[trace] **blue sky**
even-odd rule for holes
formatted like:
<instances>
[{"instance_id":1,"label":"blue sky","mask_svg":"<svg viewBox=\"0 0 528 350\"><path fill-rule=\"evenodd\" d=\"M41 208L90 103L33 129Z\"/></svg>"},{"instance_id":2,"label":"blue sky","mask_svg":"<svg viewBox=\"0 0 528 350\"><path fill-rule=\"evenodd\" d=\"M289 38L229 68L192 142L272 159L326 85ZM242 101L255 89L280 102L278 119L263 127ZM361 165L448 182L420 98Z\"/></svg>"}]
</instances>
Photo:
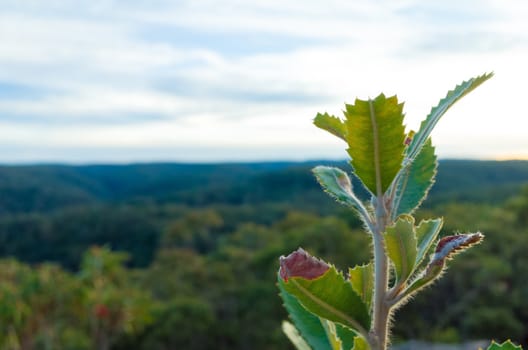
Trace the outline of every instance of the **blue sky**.
<instances>
[{"instance_id":1,"label":"blue sky","mask_svg":"<svg viewBox=\"0 0 528 350\"><path fill-rule=\"evenodd\" d=\"M84 163L97 162L297 160L346 157L345 144L310 124L317 111L340 115L344 103L359 98L375 97L378 93L395 94L405 102L407 128L416 128L435 103L460 81L492 70L497 75L450 110L432 135L440 157L499 159L528 158L528 126L524 87L528 79L528 2L508 0L429 1L409 0L342 1L181 0L129 1L93 0L67 1L1 0L0 5L0 163L52 162Z\"/></svg>"}]
</instances>

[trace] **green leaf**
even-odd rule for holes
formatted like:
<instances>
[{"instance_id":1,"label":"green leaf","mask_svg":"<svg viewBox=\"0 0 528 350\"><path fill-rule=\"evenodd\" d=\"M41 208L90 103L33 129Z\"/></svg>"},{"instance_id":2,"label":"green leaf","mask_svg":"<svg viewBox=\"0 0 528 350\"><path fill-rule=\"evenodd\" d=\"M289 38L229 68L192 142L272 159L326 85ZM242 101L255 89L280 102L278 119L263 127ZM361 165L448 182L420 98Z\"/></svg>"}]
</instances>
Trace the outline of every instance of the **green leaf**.
<instances>
[{"instance_id":1,"label":"green leaf","mask_svg":"<svg viewBox=\"0 0 528 350\"><path fill-rule=\"evenodd\" d=\"M367 341L362 337L359 336L354 339L354 345L352 349L353 350L370 350L370 347Z\"/></svg>"},{"instance_id":2,"label":"green leaf","mask_svg":"<svg viewBox=\"0 0 528 350\"><path fill-rule=\"evenodd\" d=\"M354 105L346 105L345 117L346 117L348 152L352 159L351 163L357 175L368 189L374 194L381 195L387 190L399 170L403 159L405 134L403 123L403 104L399 104L396 96L386 98L382 93L373 100L364 101L357 98Z\"/></svg>"},{"instance_id":3,"label":"green leaf","mask_svg":"<svg viewBox=\"0 0 528 350\"><path fill-rule=\"evenodd\" d=\"M282 329L285 334L292 343L297 350L312 350L312 349L301 336L295 326L289 322L285 321L283 321L282 325Z\"/></svg>"},{"instance_id":4,"label":"green leaf","mask_svg":"<svg viewBox=\"0 0 528 350\"><path fill-rule=\"evenodd\" d=\"M418 245L418 249L415 266L417 266L422 262L433 243L436 239L442 227L443 223L443 219L439 218L438 219L421 221L416 230L416 234Z\"/></svg>"},{"instance_id":5,"label":"green leaf","mask_svg":"<svg viewBox=\"0 0 528 350\"><path fill-rule=\"evenodd\" d=\"M372 298L374 287L374 268L372 263L370 263L365 265L359 266L349 269L349 278L353 288L356 293L360 296L367 307L370 311Z\"/></svg>"},{"instance_id":6,"label":"green leaf","mask_svg":"<svg viewBox=\"0 0 528 350\"><path fill-rule=\"evenodd\" d=\"M343 276L332 265L324 274L314 279L308 279L301 277L289 277L287 282L281 278L279 273L279 284L282 289L296 297L299 302L309 311L320 317L346 326L363 334L367 334L366 330L370 328L370 317L366 306L361 299L354 291L350 282L345 280Z\"/></svg>"},{"instance_id":7,"label":"green leaf","mask_svg":"<svg viewBox=\"0 0 528 350\"><path fill-rule=\"evenodd\" d=\"M488 73L477 77L469 79L456 86L454 90L450 90L444 98L440 100L438 105L434 107L426 118L421 124L419 131L414 136L409 146L407 153L407 158L411 163L418 154L429 137L433 129L439 120L452 105L487 80L493 76L493 73Z\"/></svg>"},{"instance_id":8,"label":"green leaf","mask_svg":"<svg viewBox=\"0 0 528 350\"><path fill-rule=\"evenodd\" d=\"M342 350L342 344L341 340L338 336L336 328L336 325L332 322L327 320L321 319L322 324L326 331L332 350Z\"/></svg>"},{"instance_id":9,"label":"green leaf","mask_svg":"<svg viewBox=\"0 0 528 350\"><path fill-rule=\"evenodd\" d=\"M298 302L296 298L287 292L281 287L281 291L280 295L289 314L296 326L286 321L283 322L282 327L283 331L298 350L306 350L302 343L306 343L307 349L322 350L333 350L328 331L330 329L335 329L334 335L341 343L343 349L352 349L356 333L350 329L339 324L335 324L330 321L320 318L311 313L307 310Z\"/></svg>"},{"instance_id":10,"label":"green leaf","mask_svg":"<svg viewBox=\"0 0 528 350\"><path fill-rule=\"evenodd\" d=\"M314 120L314 124L318 127L329 132L330 133L340 138L346 142L347 129L344 122L340 119L327 113L322 114L318 113Z\"/></svg>"},{"instance_id":11,"label":"green leaf","mask_svg":"<svg viewBox=\"0 0 528 350\"><path fill-rule=\"evenodd\" d=\"M351 181L347 174L340 169L332 167L322 166L317 166L312 171L316 177L317 180L326 192L337 201L342 204L352 207L361 212L366 212L362 203L353 193Z\"/></svg>"},{"instance_id":12,"label":"green leaf","mask_svg":"<svg viewBox=\"0 0 528 350\"><path fill-rule=\"evenodd\" d=\"M445 261L435 264L428 263L430 264L415 278L410 282L404 293L405 296L409 296L417 292L421 289L433 282L441 276L445 266Z\"/></svg>"},{"instance_id":13,"label":"green leaf","mask_svg":"<svg viewBox=\"0 0 528 350\"><path fill-rule=\"evenodd\" d=\"M387 227L385 235L385 242L387 253L393 264L395 269L397 283L401 283L405 282L414 270L417 253L417 241L414 229L414 219L410 216L404 215L399 218L393 226Z\"/></svg>"},{"instance_id":14,"label":"green leaf","mask_svg":"<svg viewBox=\"0 0 528 350\"><path fill-rule=\"evenodd\" d=\"M501 344L499 344L494 341L493 341L487 349L488 350L522 350L522 348L521 346L517 346L514 344L509 340Z\"/></svg>"},{"instance_id":15,"label":"green leaf","mask_svg":"<svg viewBox=\"0 0 528 350\"><path fill-rule=\"evenodd\" d=\"M434 182L437 171L437 160L434 147L432 145L431 139L429 138L415 160L410 164L402 169L402 173L397 182L395 202L393 212L395 218L402 214L412 214L421 204L427 195Z\"/></svg>"},{"instance_id":16,"label":"green leaf","mask_svg":"<svg viewBox=\"0 0 528 350\"><path fill-rule=\"evenodd\" d=\"M316 350L333 350L327 337L326 330L321 323L321 319L304 308L294 296L289 293L284 289L283 284L279 283L280 295L287 310L299 333L312 348ZM290 338L291 332L290 334L286 334L295 345L296 343L295 339Z\"/></svg>"},{"instance_id":17,"label":"green leaf","mask_svg":"<svg viewBox=\"0 0 528 350\"><path fill-rule=\"evenodd\" d=\"M348 350L353 349L355 338L357 337L357 333L350 329L346 327L339 324L335 324L337 332L337 334L339 338L342 342L342 349L344 350Z\"/></svg>"}]
</instances>

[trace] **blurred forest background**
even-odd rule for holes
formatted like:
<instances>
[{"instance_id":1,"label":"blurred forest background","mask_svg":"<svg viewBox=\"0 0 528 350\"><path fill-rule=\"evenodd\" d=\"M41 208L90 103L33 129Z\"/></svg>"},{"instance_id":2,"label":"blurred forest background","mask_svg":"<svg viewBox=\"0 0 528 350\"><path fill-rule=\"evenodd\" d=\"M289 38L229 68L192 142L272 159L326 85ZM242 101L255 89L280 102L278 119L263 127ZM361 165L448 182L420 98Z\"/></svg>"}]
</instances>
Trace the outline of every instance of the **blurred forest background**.
<instances>
[{"instance_id":1,"label":"blurred forest background","mask_svg":"<svg viewBox=\"0 0 528 350\"><path fill-rule=\"evenodd\" d=\"M267 349L291 349L279 326L287 316L281 304L275 284L279 257L301 246L311 253L334 263L341 269L369 260L369 239L355 216L323 193L309 170L315 165L323 164L348 168L346 162L316 162L312 163L262 163L194 165L186 164L161 164L70 166L53 165L0 167L0 349L164 349ZM479 161L445 160L440 162L437 182L417 217L444 216L445 222L442 234L481 230L486 236L485 242L450 264L450 269L441 281L398 311L394 337L396 342L411 339L448 342L491 338L528 343L528 161Z\"/></svg>"}]
</instances>

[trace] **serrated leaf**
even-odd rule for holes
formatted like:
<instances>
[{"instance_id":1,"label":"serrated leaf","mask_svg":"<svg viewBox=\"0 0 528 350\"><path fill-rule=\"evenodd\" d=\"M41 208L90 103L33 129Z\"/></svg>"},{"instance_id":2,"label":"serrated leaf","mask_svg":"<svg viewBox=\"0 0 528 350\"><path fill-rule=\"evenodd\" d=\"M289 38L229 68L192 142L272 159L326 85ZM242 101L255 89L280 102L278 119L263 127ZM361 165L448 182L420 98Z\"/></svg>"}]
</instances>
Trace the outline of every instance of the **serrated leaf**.
<instances>
[{"instance_id":1,"label":"serrated leaf","mask_svg":"<svg viewBox=\"0 0 528 350\"><path fill-rule=\"evenodd\" d=\"M304 308L295 297L286 291L279 282L280 295L283 301L285 307L290 317L299 333L306 342L315 350L333 350L327 338L326 331L321 322L321 319ZM294 342L291 338L287 335L293 343Z\"/></svg>"},{"instance_id":2,"label":"serrated leaf","mask_svg":"<svg viewBox=\"0 0 528 350\"><path fill-rule=\"evenodd\" d=\"M312 349L299 333L295 326L289 322L283 320L282 325L282 329L285 334L292 343L297 350L312 350Z\"/></svg>"},{"instance_id":3,"label":"serrated leaf","mask_svg":"<svg viewBox=\"0 0 528 350\"><path fill-rule=\"evenodd\" d=\"M493 341L487 349L488 350L522 350L522 348L521 346L517 346L514 344L509 340L507 341L506 341L501 344L499 344L494 341Z\"/></svg>"},{"instance_id":4,"label":"serrated leaf","mask_svg":"<svg viewBox=\"0 0 528 350\"><path fill-rule=\"evenodd\" d=\"M332 350L342 350L342 342L340 338L339 338L337 334L336 325L332 322L327 320L321 319L322 324L326 331Z\"/></svg>"},{"instance_id":5,"label":"serrated leaf","mask_svg":"<svg viewBox=\"0 0 528 350\"><path fill-rule=\"evenodd\" d=\"M299 248L287 256L286 257L282 256L279 259L280 266L279 273L280 277L286 281L291 277L302 277L306 279L314 279L323 275L330 267L327 263L317 258L312 256L302 248Z\"/></svg>"},{"instance_id":6,"label":"serrated leaf","mask_svg":"<svg viewBox=\"0 0 528 350\"><path fill-rule=\"evenodd\" d=\"M338 168L323 166L317 166L312 171L319 183L328 194L340 203L354 208L362 212L363 206L361 201L354 195L350 178L348 176L345 172Z\"/></svg>"},{"instance_id":7,"label":"serrated leaf","mask_svg":"<svg viewBox=\"0 0 528 350\"><path fill-rule=\"evenodd\" d=\"M314 120L314 124L318 127L340 138L346 142L347 129L344 122L340 119L327 113L322 114L318 113Z\"/></svg>"},{"instance_id":8,"label":"serrated leaf","mask_svg":"<svg viewBox=\"0 0 528 350\"><path fill-rule=\"evenodd\" d=\"M418 275L414 279L406 290L404 295L408 296L411 295L440 277L446 265L446 261L454 256L454 255L466 250L482 241L484 237L480 232L475 233L460 234L452 236L447 236L441 239L437 244L434 255L432 254L429 262L425 269Z\"/></svg>"},{"instance_id":9,"label":"serrated leaf","mask_svg":"<svg viewBox=\"0 0 528 350\"><path fill-rule=\"evenodd\" d=\"M441 276L445 266L445 260L437 264L430 264L419 274L410 282L404 293L405 296L409 296L415 293L426 286L433 282Z\"/></svg>"},{"instance_id":10,"label":"serrated leaf","mask_svg":"<svg viewBox=\"0 0 528 350\"><path fill-rule=\"evenodd\" d=\"M397 283L404 283L412 273L414 271L417 254L417 241L414 229L414 219L410 216L401 216L393 226L387 227L385 235L385 242L387 254L394 265Z\"/></svg>"},{"instance_id":11,"label":"serrated leaf","mask_svg":"<svg viewBox=\"0 0 528 350\"><path fill-rule=\"evenodd\" d=\"M438 165L435 153L435 149L432 145L430 137L414 161L403 169L401 175L398 179L396 186L396 197L393 212L395 218L402 214L412 214L421 204L426 197L430 189L434 183Z\"/></svg>"},{"instance_id":12,"label":"serrated leaf","mask_svg":"<svg viewBox=\"0 0 528 350\"><path fill-rule=\"evenodd\" d=\"M367 307L370 311L374 285L374 268L372 263L370 263L365 265L359 266L349 269L349 279L355 292L360 296Z\"/></svg>"},{"instance_id":13,"label":"serrated leaf","mask_svg":"<svg viewBox=\"0 0 528 350\"><path fill-rule=\"evenodd\" d=\"M460 234L449 236L444 237L438 242L436 247L435 252L431 259L431 263L442 261L452 258L454 255L466 250L474 245L479 243L483 240L484 236L479 232L473 233Z\"/></svg>"},{"instance_id":14,"label":"serrated leaf","mask_svg":"<svg viewBox=\"0 0 528 350\"><path fill-rule=\"evenodd\" d=\"M415 266L417 266L422 262L433 243L436 239L442 227L443 223L443 219L439 218L438 219L421 221L419 225L416 228L416 234L418 250L416 258Z\"/></svg>"},{"instance_id":15,"label":"serrated leaf","mask_svg":"<svg viewBox=\"0 0 528 350\"><path fill-rule=\"evenodd\" d=\"M418 154L433 130L439 120L445 113L448 109L463 97L487 80L493 76L493 73L487 73L463 82L455 87L455 89L449 91L445 97L441 99L438 105L434 107L424 121L421 123L420 128L413 138L409 146L407 153L407 158L412 162Z\"/></svg>"},{"instance_id":16,"label":"serrated leaf","mask_svg":"<svg viewBox=\"0 0 528 350\"><path fill-rule=\"evenodd\" d=\"M405 134L403 123L403 104L399 104L396 96L386 98L382 93L373 100L362 101L357 98L354 105L346 105L345 117L346 117L348 152L352 159L351 163L357 175L371 193L378 195L383 194L390 185L400 168L403 159Z\"/></svg>"},{"instance_id":17,"label":"serrated leaf","mask_svg":"<svg viewBox=\"0 0 528 350\"><path fill-rule=\"evenodd\" d=\"M353 350L370 350L370 347L367 341L362 337L359 336L354 339L354 345L352 349Z\"/></svg>"},{"instance_id":18,"label":"serrated leaf","mask_svg":"<svg viewBox=\"0 0 528 350\"><path fill-rule=\"evenodd\" d=\"M335 324L336 328L337 334L342 343L342 349L344 350L348 350L352 349L354 344L354 340L357 336L357 333L350 329L346 327L339 324Z\"/></svg>"},{"instance_id":19,"label":"serrated leaf","mask_svg":"<svg viewBox=\"0 0 528 350\"><path fill-rule=\"evenodd\" d=\"M346 326L363 334L366 334L366 329L370 329L370 317L366 306L361 299L354 291L351 284L337 271L335 267L331 266L323 275L314 279L309 279L302 277L289 277L287 282L279 276L279 283L280 287L290 294L296 297L299 302L310 312L320 317Z\"/></svg>"}]
</instances>

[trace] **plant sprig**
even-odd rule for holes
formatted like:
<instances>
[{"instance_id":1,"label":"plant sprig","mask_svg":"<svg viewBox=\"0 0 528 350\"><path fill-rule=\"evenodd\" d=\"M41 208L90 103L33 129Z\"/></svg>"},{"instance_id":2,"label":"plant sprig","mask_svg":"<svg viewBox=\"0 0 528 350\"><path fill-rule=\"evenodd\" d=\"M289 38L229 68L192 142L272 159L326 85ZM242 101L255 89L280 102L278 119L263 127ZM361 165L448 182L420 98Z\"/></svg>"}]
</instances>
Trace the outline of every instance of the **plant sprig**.
<instances>
[{"instance_id":1,"label":"plant sprig","mask_svg":"<svg viewBox=\"0 0 528 350\"><path fill-rule=\"evenodd\" d=\"M444 271L448 260L483 240L481 232L458 234L437 239L443 224L442 217L416 223L412 214L421 204L434 182L438 163L430 136L439 119L458 101L494 75L489 73L465 81L452 90L434 107L416 132L405 133L403 107L396 96L386 97L383 93L373 99L364 100L356 99L354 104L345 106L343 119L324 113L317 114L314 121L315 125L346 142L352 170L351 175L358 178L370 194L370 200L363 202L355 195L349 175L341 169L319 166L313 169L313 173L325 191L340 203L351 208L361 219L373 242L373 260L368 264L350 269L347 278L333 266L314 257L300 249L280 259L279 284L281 296L294 324L286 323L282 326L285 332L299 350L386 350L388 345L389 322L395 310L413 295L439 278ZM521 349L508 342L502 344L492 343L488 349Z\"/></svg>"}]
</instances>

